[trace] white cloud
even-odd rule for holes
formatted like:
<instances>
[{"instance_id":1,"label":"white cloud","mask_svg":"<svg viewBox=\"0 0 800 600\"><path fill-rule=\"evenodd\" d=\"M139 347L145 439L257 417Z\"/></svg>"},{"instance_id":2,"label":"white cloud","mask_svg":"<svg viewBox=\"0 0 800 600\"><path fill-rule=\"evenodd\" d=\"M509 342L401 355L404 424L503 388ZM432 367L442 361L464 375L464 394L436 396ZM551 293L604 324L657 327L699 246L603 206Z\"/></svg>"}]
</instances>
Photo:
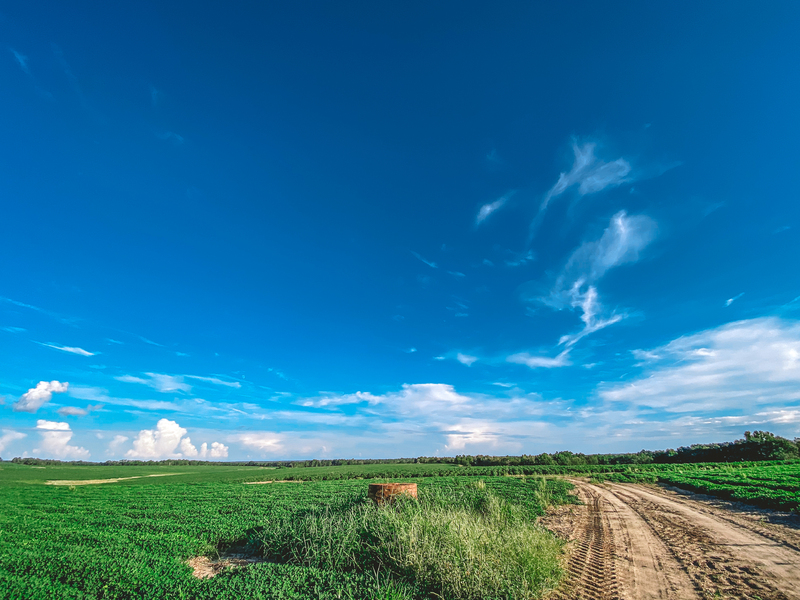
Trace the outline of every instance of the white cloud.
<instances>
[{"instance_id":1,"label":"white cloud","mask_svg":"<svg viewBox=\"0 0 800 600\"><path fill-rule=\"evenodd\" d=\"M279 434L268 432L248 432L234 435L230 437L228 441L238 443L251 450L259 452L263 455L272 454L281 454L283 451L283 437ZM227 456L227 448L225 450Z\"/></svg>"},{"instance_id":2,"label":"white cloud","mask_svg":"<svg viewBox=\"0 0 800 600\"><path fill-rule=\"evenodd\" d=\"M20 67L26 74L30 75L31 73L29 69L28 62L28 57L24 55L13 49L11 49L12 54L13 54L15 59Z\"/></svg>"},{"instance_id":3,"label":"white cloud","mask_svg":"<svg viewBox=\"0 0 800 600\"><path fill-rule=\"evenodd\" d=\"M202 443L200 453L192 443L190 437L182 437L187 433L186 429L180 426L177 422L162 417L157 423L154 430L141 430L133 443L133 448L127 451L125 456L130 458L160 460L170 458L205 458L209 448L206 443ZM227 456L227 447L214 441L211 447L210 457L222 457Z\"/></svg>"},{"instance_id":4,"label":"white cloud","mask_svg":"<svg viewBox=\"0 0 800 600\"><path fill-rule=\"evenodd\" d=\"M579 333L562 336L559 343L570 347L587 335L622 320L625 315L613 314L603 317L603 310L595 284L600 279L611 269L621 265L638 261L641 253L655 238L657 227L655 221L644 215L628 216L624 210L615 214L599 239L585 242L573 252L559 275L549 295L537 299L555 310L568 308L580 311L584 327Z\"/></svg>"},{"instance_id":5,"label":"white cloud","mask_svg":"<svg viewBox=\"0 0 800 600\"><path fill-rule=\"evenodd\" d=\"M524 266L526 264L534 260L535 260L535 254L532 250L528 250L514 258L505 260L505 264L510 267Z\"/></svg>"},{"instance_id":6,"label":"white cloud","mask_svg":"<svg viewBox=\"0 0 800 600\"><path fill-rule=\"evenodd\" d=\"M467 355L462 353L458 353L456 358L460 363L465 365L470 366L479 359L475 356Z\"/></svg>"},{"instance_id":7,"label":"white cloud","mask_svg":"<svg viewBox=\"0 0 800 600\"><path fill-rule=\"evenodd\" d=\"M427 260L424 258L419 254L413 251L411 253L419 260L424 263L430 267L435 269L439 268L437 264L434 262Z\"/></svg>"},{"instance_id":8,"label":"white cloud","mask_svg":"<svg viewBox=\"0 0 800 600\"><path fill-rule=\"evenodd\" d=\"M621 158L611 162L604 162L595 156L596 143L586 143L581 146L577 141L573 141L574 162L570 171L561 173L557 182L546 194L540 206L538 218L542 217L550 202L574 186L578 185L578 192L581 196L599 192L607 188L614 187L626 182L631 170L630 164L625 160Z\"/></svg>"},{"instance_id":9,"label":"white cloud","mask_svg":"<svg viewBox=\"0 0 800 600\"><path fill-rule=\"evenodd\" d=\"M525 365L531 368L554 368L572 365L569 359L569 349L563 351L554 358L543 356L535 356L528 353L518 353L507 357L507 361L512 363Z\"/></svg>"},{"instance_id":10,"label":"white cloud","mask_svg":"<svg viewBox=\"0 0 800 600\"><path fill-rule=\"evenodd\" d=\"M192 444L190 438L187 437L180 440L180 450L182 455L187 458L193 458L198 456L198 451L196 447Z\"/></svg>"},{"instance_id":11,"label":"white cloud","mask_svg":"<svg viewBox=\"0 0 800 600\"><path fill-rule=\"evenodd\" d=\"M128 458L157 459L180 457L176 450L181 442L181 438L187 431L176 422L163 418L158 421L155 430L141 430L133 443L133 448L125 453Z\"/></svg>"},{"instance_id":12,"label":"white cloud","mask_svg":"<svg viewBox=\"0 0 800 600\"><path fill-rule=\"evenodd\" d=\"M41 439L41 447L33 450L35 454L43 455L40 458L75 459L88 459L90 455L89 451L81 447L69 445L71 439L73 434L68 423L43 420L38 420L36 428L40 431Z\"/></svg>"},{"instance_id":13,"label":"white cloud","mask_svg":"<svg viewBox=\"0 0 800 600\"><path fill-rule=\"evenodd\" d=\"M88 411L77 407L66 406L58 409L57 412L60 416L84 416L88 414Z\"/></svg>"},{"instance_id":14,"label":"white cloud","mask_svg":"<svg viewBox=\"0 0 800 600\"><path fill-rule=\"evenodd\" d=\"M151 400L137 400L133 399L112 397L108 395L108 391L102 388L86 386L72 386L69 391L70 396L77 399L102 402L115 405L133 407L145 410L161 410L180 411L185 409L186 407L174 402ZM99 408L102 405L98 405L95 409ZM196 410L196 405L191 407ZM143 384L147 380L141 380Z\"/></svg>"},{"instance_id":15,"label":"white cloud","mask_svg":"<svg viewBox=\"0 0 800 600\"><path fill-rule=\"evenodd\" d=\"M208 458L228 458L229 447L221 443L217 442L213 442L210 450L208 453ZM203 447L203 453L205 450L206 444L204 442Z\"/></svg>"},{"instance_id":16,"label":"white cloud","mask_svg":"<svg viewBox=\"0 0 800 600\"><path fill-rule=\"evenodd\" d=\"M45 381L40 381L35 388L31 388L26 393L22 395L18 401L13 404L13 410L17 412L27 412L34 413L42 406L51 400L53 393L62 393L68 390L69 382L62 383L58 381L54 380L49 382Z\"/></svg>"},{"instance_id":17,"label":"white cloud","mask_svg":"<svg viewBox=\"0 0 800 600\"><path fill-rule=\"evenodd\" d=\"M744 295L744 292L743 292L733 297L728 299L725 303L725 307L728 307L734 302L740 298Z\"/></svg>"},{"instance_id":18,"label":"white cloud","mask_svg":"<svg viewBox=\"0 0 800 600\"><path fill-rule=\"evenodd\" d=\"M513 194L515 192L509 192L495 201L485 204L480 208L476 217L475 225L478 226L486 220L490 216L505 205L508 200Z\"/></svg>"},{"instance_id":19,"label":"white cloud","mask_svg":"<svg viewBox=\"0 0 800 600\"><path fill-rule=\"evenodd\" d=\"M79 347L60 346L55 344L50 343L36 342L41 345L64 352L76 354L83 356L93 356L97 354L97 353L90 352Z\"/></svg>"},{"instance_id":20,"label":"white cloud","mask_svg":"<svg viewBox=\"0 0 800 600\"><path fill-rule=\"evenodd\" d=\"M26 329L18 327L12 326L3 326L5 327L0 327L3 331L6 331L12 333L18 333L26 331Z\"/></svg>"},{"instance_id":21,"label":"white cloud","mask_svg":"<svg viewBox=\"0 0 800 600\"><path fill-rule=\"evenodd\" d=\"M210 383L217 385L230 387L235 388L241 388L241 383L237 381L227 381L214 377L209 377L189 375L184 375L184 377Z\"/></svg>"},{"instance_id":22,"label":"white cloud","mask_svg":"<svg viewBox=\"0 0 800 600\"><path fill-rule=\"evenodd\" d=\"M601 398L608 401L629 403L638 406L658 408L670 412L696 412L749 410L756 406L772 406L775 410L787 408L786 404L800 401L800 323L772 317L740 321L677 339L662 347L635 354L637 358L650 359L650 369L645 376L623 384L603 387L598 391Z\"/></svg>"},{"instance_id":23,"label":"white cloud","mask_svg":"<svg viewBox=\"0 0 800 600\"><path fill-rule=\"evenodd\" d=\"M130 439L126 436L117 434L112 440L109 444L107 450L107 455L118 455L120 448L125 442Z\"/></svg>"},{"instance_id":24,"label":"white cloud","mask_svg":"<svg viewBox=\"0 0 800 600\"><path fill-rule=\"evenodd\" d=\"M445 450L452 451L464 451L468 445L477 445L482 448L492 448L497 446L499 441L499 436L494 430L493 423L488 424L467 422L454 425L446 435L446 441Z\"/></svg>"},{"instance_id":25,"label":"white cloud","mask_svg":"<svg viewBox=\"0 0 800 600\"><path fill-rule=\"evenodd\" d=\"M2 435L0 435L0 453L4 452L7 447L12 443L17 440L25 438L26 434L12 430L8 429L2 429Z\"/></svg>"},{"instance_id":26,"label":"white cloud","mask_svg":"<svg viewBox=\"0 0 800 600\"><path fill-rule=\"evenodd\" d=\"M174 376L165 374L153 373L144 373L148 378L144 378L128 375L116 377L117 381L132 383L137 383L149 386L161 392L173 392L178 391L187 393L191 391L191 386L184 382L183 376Z\"/></svg>"}]
</instances>

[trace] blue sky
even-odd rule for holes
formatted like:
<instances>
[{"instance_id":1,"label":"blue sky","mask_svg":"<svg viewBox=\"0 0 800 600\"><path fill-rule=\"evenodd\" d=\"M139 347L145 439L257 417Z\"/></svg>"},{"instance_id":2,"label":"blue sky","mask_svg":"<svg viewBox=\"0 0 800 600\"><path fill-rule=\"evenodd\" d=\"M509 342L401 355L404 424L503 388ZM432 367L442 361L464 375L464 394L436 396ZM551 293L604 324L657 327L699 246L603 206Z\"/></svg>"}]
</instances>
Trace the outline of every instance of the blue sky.
<instances>
[{"instance_id":1,"label":"blue sky","mask_svg":"<svg viewBox=\"0 0 800 600\"><path fill-rule=\"evenodd\" d=\"M800 153L798 7L797 3L627 3L321 2L308 4L72 3L7 3L0 16L0 121L4 142L0 148L0 455L88 459L189 457L259 459L622 451L733 439L749 428L800 437Z\"/></svg>"}]
</instances>

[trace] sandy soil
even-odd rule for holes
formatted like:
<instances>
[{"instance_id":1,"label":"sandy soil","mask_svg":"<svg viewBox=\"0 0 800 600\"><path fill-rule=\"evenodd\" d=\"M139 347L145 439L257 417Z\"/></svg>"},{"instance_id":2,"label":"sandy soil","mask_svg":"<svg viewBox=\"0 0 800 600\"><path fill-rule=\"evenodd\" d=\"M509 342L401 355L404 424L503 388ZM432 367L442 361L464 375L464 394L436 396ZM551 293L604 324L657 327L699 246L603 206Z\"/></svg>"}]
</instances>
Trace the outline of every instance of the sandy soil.
<instances>
[{"instance_id":1,"label":"sandy soil","mask_svg":"<svg viewBox=\"0 0 800 600\"><path fill-rule=\"evenodd\" d=\"M759 510L661 487L626 484L593 485L584 481L572 480L584 506L560 507L542 519L543 524L569 541L566 562L568 575L564 584L551 598L561 600L580 598L610 600L667 599L686 600L715 598L775 600L800 599L800 520L781 513Z\"/></svg>"},{"instance_id":2,"label":"sandy soil","mask_svg":"<svg viewBox=\"0 0 800 600\"><path fill-rule=\"evenodd\" d=\"M111 483L127 480L149 477L159 477L179 475L186 474L184 473L166 473L164 474L156 474L144 476L136 476L117 478L100 479L78 480L49 480L45 482L46 485L69 486L87 485Z\"/></svg>"}]
</instances>

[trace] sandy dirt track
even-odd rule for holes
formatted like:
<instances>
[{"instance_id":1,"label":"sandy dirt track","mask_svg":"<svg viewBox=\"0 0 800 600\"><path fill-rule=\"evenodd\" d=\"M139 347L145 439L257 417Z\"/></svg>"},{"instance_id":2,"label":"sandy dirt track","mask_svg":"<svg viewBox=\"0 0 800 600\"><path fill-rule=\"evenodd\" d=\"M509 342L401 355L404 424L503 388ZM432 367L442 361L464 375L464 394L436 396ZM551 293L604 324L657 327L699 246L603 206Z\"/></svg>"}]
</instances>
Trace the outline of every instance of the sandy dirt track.
<instances>
[{"instance_id":1,"label":"sandy dirt track","mask_svg":"<svg viewBox=\"0 0 800 600\"><path fill-rule=\"evenodd\" d=\"M720 598L775 600L800 599L800 524L797 519L728 503L655 486L624 484L592 484L572 479L583 506L561 507L543 519L543 524L570 541L566 583L550 598L554 600L581 599L615 600L666 599L686 600Z\"/></svg>"}]
</instances>

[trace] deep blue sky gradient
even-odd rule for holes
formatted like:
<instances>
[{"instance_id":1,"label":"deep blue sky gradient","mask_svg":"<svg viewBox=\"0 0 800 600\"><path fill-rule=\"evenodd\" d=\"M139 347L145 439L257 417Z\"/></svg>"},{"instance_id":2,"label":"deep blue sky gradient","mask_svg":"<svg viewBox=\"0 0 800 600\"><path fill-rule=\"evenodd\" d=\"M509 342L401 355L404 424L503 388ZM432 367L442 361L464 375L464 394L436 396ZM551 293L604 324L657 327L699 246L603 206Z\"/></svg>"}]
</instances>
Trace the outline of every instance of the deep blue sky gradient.
<instances>
[{"instance_id":1,"label":"deep blue sky gradient","mask_svg":"<svg viewBox=\"0 0 800 600\"><path fill-rule=\"evenodd\" d=\"M93 3L7 3L0 14L0 79L0 237L0 392L1 454L93 458L192 455L165 440L181 428L194 444L220 442L230 458L540 452L560 449L629 451L735 437L748 427L800 436L800 371L793 361L800 344L798 328L800 151L797 3L456 3ZM619 319L570 344L559 339L582 331L581 307L553 300L560 273L589 270L585 260L567 261L579 247L600 239L620 211L654 225L642 247L591 282L599 297L598 319ZM593 145L597 162L625 161L629 174L593 193L581 194L577 182L536 217L548 192L573 165L573 149ZM70 383L34 411L21 410L20 397L42 380ZM557 357L569 346L562 364L528 367L510 356ZM503 197L509 200L478 225L478 209ZM648 382L656 388L642 396L613 394ZM103 404L86 415L57 414L67 406L82 408ZM682 385L695 394L691 411L680 402ZM715 372L698 387L695 370Z\"/></svg>"}]
</instances>

